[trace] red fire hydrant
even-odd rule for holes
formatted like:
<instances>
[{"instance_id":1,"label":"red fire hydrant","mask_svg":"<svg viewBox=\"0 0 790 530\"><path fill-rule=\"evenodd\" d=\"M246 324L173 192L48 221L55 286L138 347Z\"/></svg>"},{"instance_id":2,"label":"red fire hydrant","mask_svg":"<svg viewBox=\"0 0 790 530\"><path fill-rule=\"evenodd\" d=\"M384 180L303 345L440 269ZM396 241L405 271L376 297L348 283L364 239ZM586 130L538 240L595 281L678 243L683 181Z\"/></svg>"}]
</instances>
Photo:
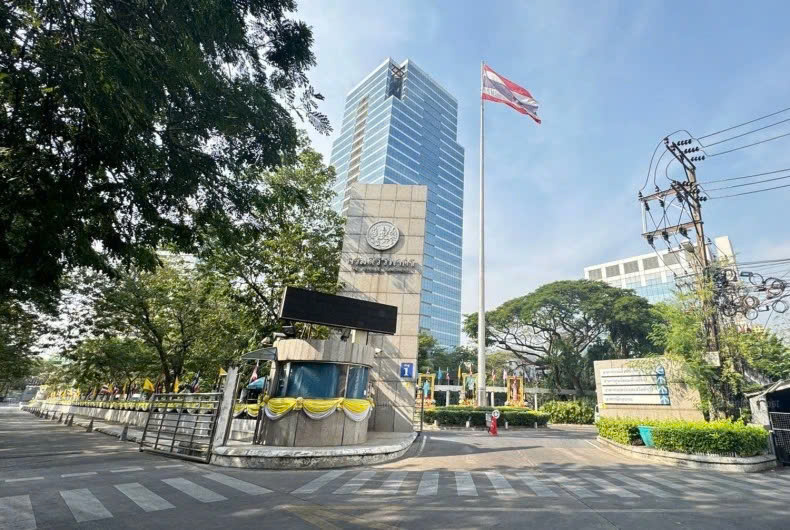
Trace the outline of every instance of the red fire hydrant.
<instances>
[{"instance_id":1,"label":"red fire hydrant","mask_svg":"<svg viewBox=\"0 0 790 530\"><path fill-rule=\"evenodd\" d=\"M497 424L497 419L500 415L498 410L494 410L492 414L491 419L489 430L489 434L493 436L497 436L498 435Z\"/></svg>"}]
</instances>

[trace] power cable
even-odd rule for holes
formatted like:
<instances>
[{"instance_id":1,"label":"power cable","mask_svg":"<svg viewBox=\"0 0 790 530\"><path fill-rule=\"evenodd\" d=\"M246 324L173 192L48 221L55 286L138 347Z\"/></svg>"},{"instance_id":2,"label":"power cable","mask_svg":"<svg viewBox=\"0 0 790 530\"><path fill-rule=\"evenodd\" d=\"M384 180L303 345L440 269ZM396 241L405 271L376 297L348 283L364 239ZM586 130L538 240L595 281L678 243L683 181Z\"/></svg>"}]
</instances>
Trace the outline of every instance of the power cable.
<instances>
[{"instance_id":1,"label":"power cable","mask_svg":"<svg viewBox=\"0 0 790 530\"><path fill-rule=\"evenodd\" d=\"M717 156L729 153L750 147L764 143L784 137L790 136L790 133L787 133L770 138L742 146L737 147L732 149L716 153L710 154L707 156L712 157Z\"/></svg>"},{"instance_id":2,"label":"power cable","mask_svg":"<svg viewBox=\"0 0 790 530\"><path fill-rule=\"evenodd\" d=\"M715 191L742 187L761 184L774 181L790 178L790 175L785 175L785 176L753 182L715 188L709 188L705 189L705 192Z\"/></svg>"},{"instance_id":3,"label":"power cable","mask_svg":"<svg viewBox=\"0 0 790 530\"><path fill-rule=\"evenodd\" d=\"M790 168L782 169L755 174L747 175L736 177L721 179L706 181L698 182L701 184L706 184L724 182L739 180L772 174L779 173L786 171L790 171Z\"/></svg>"},{"instance_id":4,"label":"power cable","mask_svg":"<svg viewBox=\"0 0 790 530\"><path fill-rule=\"evenodd\" d=\"M790 187L790 183L786 185L778 186L764 189L745 192L727 195L718 196L709 198L712 200L740 196L774 190L784 188Z\"/></svg>"},{"instance_id":5,"label":"power cable","mask_svg":"<svg viewBox=\"0 0 790 530\"><path fill-rule=\"evenodd\" d=\"M680 129L668 134L661 140L657 144L652 155L646 176L645 182L639 192L643 191L647 184L649 180L651 169L653 168L652 164L656 153L659 148L662 144L667 139L671 136L680 132L684 132L690 137L688 138L694 139L693 135L688 131L684 129ZM664 151L659 159L661 158L666 151Z\"/></svg>"},{"instance_id":6,"label":"power cable","mask_svg":"<svg viewBox=\"0 0 790 530\"><path fill-rule=\"evenodd\" d=\"M762 127L734 136L708 144L701 144L706 148L739 138L774 126L790 121L790 117L786 119L782 120Z\"/></svg>"},{"instance_id":7,"label":"power cable","mask_svg":"<svg viewBox=\"0 0 790 530\"><path fill-rule=\"evenodd\" d=\"M783 109L754 119L737 125L698 137L697 140L701 140L708 137L717 135L721 133L729 131L761 120L790 110L790 107Z\"/></svg>"}]
</instances>

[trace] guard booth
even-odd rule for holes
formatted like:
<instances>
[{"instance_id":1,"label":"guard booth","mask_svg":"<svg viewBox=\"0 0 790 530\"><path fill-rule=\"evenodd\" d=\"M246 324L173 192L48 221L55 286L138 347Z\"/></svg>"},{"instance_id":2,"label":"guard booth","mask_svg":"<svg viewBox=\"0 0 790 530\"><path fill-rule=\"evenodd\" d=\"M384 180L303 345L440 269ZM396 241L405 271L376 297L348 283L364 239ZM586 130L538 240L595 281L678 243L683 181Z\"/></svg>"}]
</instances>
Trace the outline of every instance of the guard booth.
<instances>
[{"instance_id":1,"label":"guard booth","mask_svg":"<svg viewBox=\"0 0 790 530\"><path fill-rule=\"evenodd\" d=\"M790 465L790 380L784 380L771 384L756 392L747 394L752 414L752 423L764 426L772 432L772 437L775 453L780 462L786 465Z\"/></svg>"},{"instance_id":2,"label":"guard booth","mask_svg":"<svg viewBox=\"0 0 790 530\"><path fill-rule=\"evenodd\" d=\"M369 344L372 334L391 335L396 331L397 307L364 300L316 292L288 286L284 294L279 316L282 320L330 327L333 337L328 339L296 338L293 326L288 326L292 336L281 337L274 343L276 355L268 377L269 384L261 403L264 412L259 418L254 439L258 444L289 447L353 445L365 442L375 402L372 390L378 349Z\"/></svg>"}]
</instances>

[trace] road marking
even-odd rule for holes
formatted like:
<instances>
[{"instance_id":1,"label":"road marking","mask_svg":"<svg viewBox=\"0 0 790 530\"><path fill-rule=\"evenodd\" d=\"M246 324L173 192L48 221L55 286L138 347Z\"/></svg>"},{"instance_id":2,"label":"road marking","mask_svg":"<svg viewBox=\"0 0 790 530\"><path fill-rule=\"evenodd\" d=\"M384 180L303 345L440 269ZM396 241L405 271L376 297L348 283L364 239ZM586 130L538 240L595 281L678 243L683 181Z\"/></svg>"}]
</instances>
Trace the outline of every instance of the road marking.
<instances>
[{"instance_id":1,"label":"road marking","mask_svg":"<svg viewBox=\"0 0 790 530\"><path fill-rule=\"evenodd\" d=\"M131 467L127 468L124 468L112 470L109 471L112 473L121 473L126 472L141 471L144 469L141 467Z\"/></svg>"},{"instance_id":2,"label":"road marking","mask_svg":"<svg viewBox=\"0 0 790 530\"><path fill-rule=\"evenodd\" d=\"M161 469L176 468L180 468L185 466L182 464L171 464L169 465L159 465L154 467L157 469Z\"/></svg>"},{"instance_id":3,"label":"road marking","mask_svg":"<svg viewBox=\"0 0 790 530\"><path fill-rule=\"evenodd\" d=\"M20 495L10 497L0 498L0 528L7 528L15 530L33 530L37 528L31 501L29 495Z\"/></svg>"},{"instance_id":4,"label":"road marking","mask_svg":"<svg viewBox=\"0 0 790 530\"><path fill-rule=\"evenodd\" d=\"M673 494L652 486L644 482L641 482L632 478L614 473L609 473L610 476L633 487L637 488L657 497L664 498L673 497Z\"/></svg>"},{"instance_id":5,"label":"road marking","mask_svg":"<svg viewBox=\"0 0 790 530\"><path fill-rule=\"evenodd\" d=\"M424 472L418 487L417 496L430 496L437 495L439 474L438 472Z\"/></svg>"},{"instance_id":6,"label":"road marking","mask_svg":"<svg viewBox=\"0 0 790 530\"><path fill-rule=\"evenodd\" d=\"M766 486L766 483L761 483L758 481L757 483L747 484L740 483L735 480L711 475L709 475L704 478L707 480L716 482L724 485L730 488L735 488L754 494L762 495L774 498L776 497L776 492L771 490L765 490L755 486ZM747 480L749 479L741 478L741 480Z\"/></svg>"},{"instance_id":7,"label":"road marking","mask_svg":"<svg viewBox=\"0 0 790 530\"><path fill-rule=\"evenodd\" d=\"M427 436L424 436L423 434L421 444L416 456L421 456L426 444L427 440Z\"/></svg>"},{"instance_id":8,"label":"road marking","mask_svg":"<svg viewBox=\"0 0 790 530\"><path fill-rule=\"evenodd\" d=\"M638 495L629 491L606 480L587 473L580 473L577 475L581 478L599 486L603 492L621 497L630 498L638 498Z\"/></svg>"},{"instance_id":9,"label":"road marking","mask_svg":"<svg viewBox=\"0 0 790 530\"><path fill-rule=\"evenodd\" d=\"M94 472L69 473L65 474L60 474L61 478L66 478L77 477L95 475L98 473L94 471Z\"/></svg>"},{"instance_id":10,"label":"road marking","mask_svg":"<svg viewBox=\"0 0 790 530\"><path fill-rule=\"evenodd\" d=\"M260 495L268 493L271 493L271 490L265 488L236 478L217 473L211 473L203 475L207 479L214 481L250 495Z\"/></svg>"},{"instance_id":11,"label":"road marking","mask_svg":"<svg viewBox=\"0 0 790 530\"><path fill-rule=\"evenodd\" d=\"M42 480L45 478L40 476L39 476L34 477L19 478L11 479L5 479L6 484L7 483L20 482L27 481Z\"/></svg>"},{"instance_id":12,"label":"road marking","mask_svg":"<svg viewBox=\"0 0 790 530\"><path fill-rule=\"evenodd\" d=\"M366 492L375 495L379 494L393 495L397 493L408 473L408 471L393 471L386 479L379 488Z\"/></svg>"},{"instance_id":13,"label":"road marking","mask_svg":"<svg viewBox=\"0 0 790 530\"><path fill-rule=\"evenodd\" d=\"M696 488L706 488L712 491L716 494L736 494L738 493L731 490L731 489L722 487L718 485L710 483L705 480L692 478L681 475L678 475L677 479L683 481L692 486Z\"/></svg>"},{"instance_id":14,"label":"road marking","mask_svg":"<svg viewBox=\"0 0 790 530\"><path fill-rule=\"evenodd\" d=\"M457 494L460 496L478 496L476 488L472 479L471 473L467 472L455 472Z\"/></svg>"},{"instance_id":15,"label":"road marking","mask_svg":"<svg viewBox=\"0 0 790 530\"><path fill-rule=\"evenodd\" d=\"M349 494L354 493L360 489L367 481L375 475L376 471L363 471L358 474L342 487L333 492L336 494Z\"/></svg>"},{"instance_id":16,"label":"road marking","mask_svg":"<svg viewBox=\"0 0 790 530\"><path fill-rule=\"evenodd\" d=\"M585 440L586 443L597 449L601 449L601 446L598 445L588 440Z\"/></svg>"},{"instance_id":17,"label":"road marking","mask_svg":"<svg viewBox=\"0 0 790 530\"><path fill-rule=\"evenodd\" d=\"M112 518L113 516L95 496L87 488L61 491L60 494L77 522L81 522Z\"/></svg>"},{"instance_id":18,"label":"road marking","mask_svg":"<svg viewBox=\"0 0 790 530\"><path fill-rule=\"evenodd\" d=\"M692 498L697 497L711 497L713 494L695 490L691 490L685 485L679 484L676 482L652 475L648 473L638 473L637 475L646 479L657 483L665 487L681 491L687 496Z\"/></svg>"},{"instance_id":19,"label":"road marking","mask_svg":"<svg viewBox=\"0 0 790 530\"><path fill-rule=\"evenodd\" d=\"M345 470L334 470L328 472L299 488L291 492L293 494L302 494L313 493L336 478L344 474Z\"/></svg>"},{"instance_id":20,"label":"road marking","mask_svg":"<svg viewBox=\"0 0 790 530\"><path fill-rule=\"evenodd\" d=\"M516 491L512 487L504 476L497 472L492 471L488 472L485 472L492 485L496 490L498 495L516 495Z\"/></svg>"},{"instance_id":21,"label":"road marking","mask_svg":"<svg viewBox=\"0 0 790 530\"><path fill-rule=\"evenodd\" d=\"M138 483L117 484L115 487L117 489L146 512L151 512L174 508L174 506L166 500Z\"/></svg>"},{"instance_id":22,"label":"road marking","mask_svg":"<svg viewBox=\"0 0 790 530\"><path fill-rule=\"evenodd\" d=\"M543 497L555 497L558 495L540 480L532 474L527 472L517 473L520 480L535 493L536 496Z\"/></svg>"},{"instance_id":23,"label":"road marking","mask_svg":"<svg viewBox=\"0 0 790 530\"><path fill-rule=\"evenodd\" d=\"M162 479L163 482L179 490L189 496L201 502L207 503L227 500L227 498L210 490L183 478L172 478L170 479Z\"/></svg>"},{"instance_id":24,"label":"road marking","mask_svg":"<svg viewBox=\"0 0 790 530\"><path fill-rule=\"evenodd\" d=\"M568 477L561 474L547 473L546 477L557 483L578 497L581 498L597 497L598 495L587 488L580 485L578 479Z\"/></svg>"}]
</instances>

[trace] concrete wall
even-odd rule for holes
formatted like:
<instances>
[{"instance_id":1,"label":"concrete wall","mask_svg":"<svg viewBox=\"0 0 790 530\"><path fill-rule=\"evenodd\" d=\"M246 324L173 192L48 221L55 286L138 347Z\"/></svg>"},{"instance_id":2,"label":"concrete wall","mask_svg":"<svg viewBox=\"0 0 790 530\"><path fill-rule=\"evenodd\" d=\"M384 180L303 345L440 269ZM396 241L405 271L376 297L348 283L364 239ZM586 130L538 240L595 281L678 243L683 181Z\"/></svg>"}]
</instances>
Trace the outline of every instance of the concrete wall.
<instances>
[{"instance_id":1,"label":"concrete wall","mask_svg":"<svg viewBox=\"0 0 790 530\"><path fill-rule=\"evenodd\" d=\"M681 381L680 371L679 367L665 360L659 362L665 369L671 405L630 404L604 404L601 380L601 370L608 368L640 368L644 360L638 361L621 359L618 360L594 361L597 400L601 417L622 417L652 419L669 419L700 420L704 419L699 407L700 401L699 393Z\"/></svg>"},{"instance_id":2,"label":"concrete wall","mask_svg":"<svg viewBox=\"0 0 790 530\"><path fill-rule=\"evenodd\" d=\"M389 184L356 184L350 189L351 197L347 215L339 279L344 288L337 294L398 306L398 322L395 336L371 335L367 344L382 350L376 357L371 377L376 404L370 426L371 430L406 432L412 431L415 400L414 386L416 379L404 380L400 377L400 363L413 363L416 372L418 342L427 192L427 186L405 186ZM369 226L378 221L390 221L400 230L400 240L391 250L379 251L368 245L366 237ZM414 260L417 265L412 272L393 272L383 268L378 271L355 271L350 261L356 258L388 258Z\"/></svg>"},{"instance_id":3,"label":"concrete wall","mask_svg":"<svg viewBox=\"0 0 790 530\"><path fill-rule=\"evenodd\" d=\"M148 411L137 411L61 405L48 404L44 403L41 409L52 412L68 414L123 424L127 423L133 427L144 428L148 415ZM241 419L235 418L232 423L230 439L241 441L252 441L256 419ZM187 425L191 415L184 415L181 422ZM174 411L173 415L178 416Z\"/></svg>"}]
</instances>

